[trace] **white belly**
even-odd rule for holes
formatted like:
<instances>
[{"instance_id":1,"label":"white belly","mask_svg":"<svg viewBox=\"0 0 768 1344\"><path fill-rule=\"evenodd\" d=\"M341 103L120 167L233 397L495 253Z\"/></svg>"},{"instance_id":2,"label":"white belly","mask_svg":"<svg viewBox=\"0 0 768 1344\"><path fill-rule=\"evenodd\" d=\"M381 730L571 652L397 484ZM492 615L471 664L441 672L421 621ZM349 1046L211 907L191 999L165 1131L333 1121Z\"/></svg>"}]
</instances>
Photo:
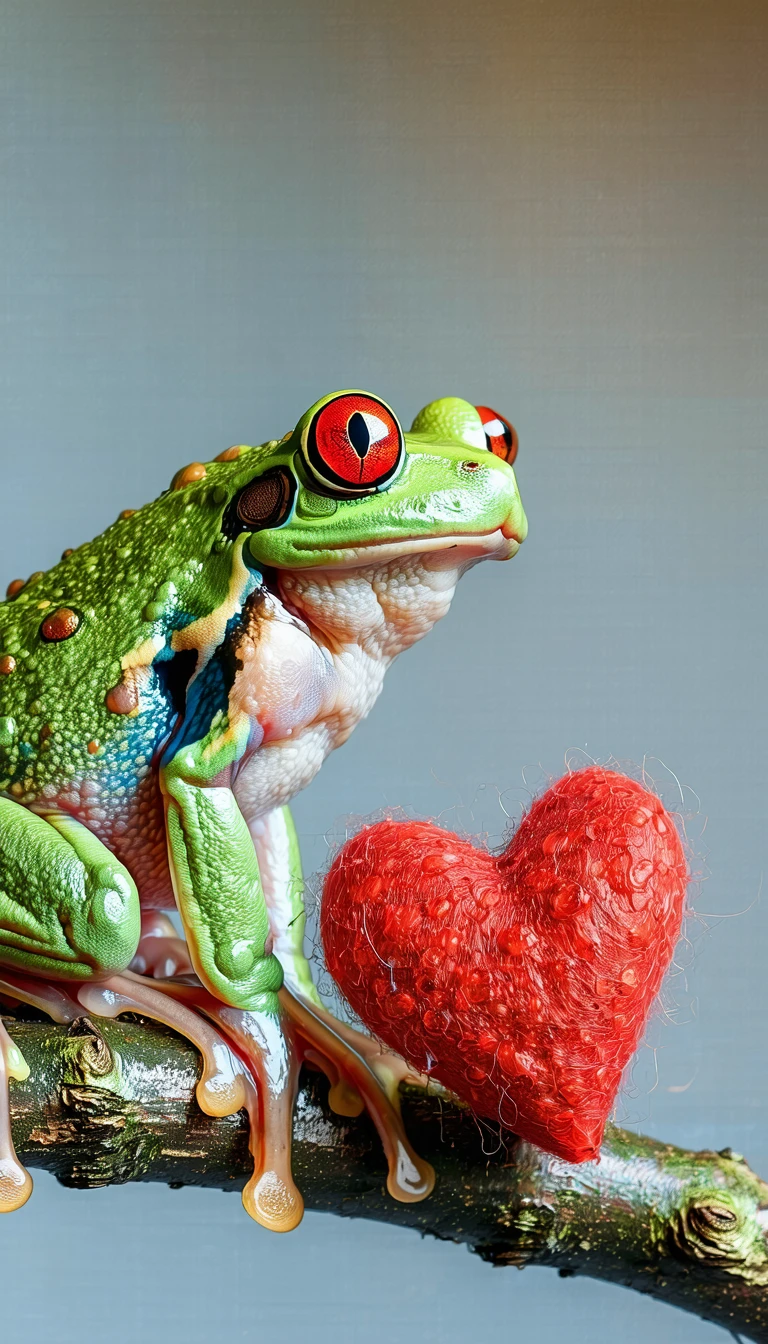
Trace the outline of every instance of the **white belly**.
<instances>
[{"instance_id":1,"label":"white belly","mask_svg":"<svg viewBox=\"0 0 768 1344\"><path fill-rule=\"evenodd\" d=\"M242 662L235 693L239 708L260 724L264 740L236 769L233 788L242 812L249 823L288 802L313 779L329 752L344 742L358 722L366 716L381 690L386 662L352 645L332 655L316 643L300 623L278 618L265 622L251 648L239 651Z\"/></svg>"}]
</instances>

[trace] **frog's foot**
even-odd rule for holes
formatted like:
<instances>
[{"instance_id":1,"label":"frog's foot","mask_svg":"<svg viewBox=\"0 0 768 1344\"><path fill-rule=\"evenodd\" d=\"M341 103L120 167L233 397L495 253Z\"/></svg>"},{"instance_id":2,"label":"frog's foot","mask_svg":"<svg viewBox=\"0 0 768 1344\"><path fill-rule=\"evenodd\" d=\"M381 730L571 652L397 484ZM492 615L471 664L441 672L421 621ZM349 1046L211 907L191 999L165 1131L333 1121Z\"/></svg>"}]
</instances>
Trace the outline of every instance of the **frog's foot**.
<instances>
[{"instance_id":1,"label":"frog's foot","mask_svg":"<svg viewBox=\"0 0 768 1344\"><path fill-rule=\"evenodd\" d=\"M332 1084L330 1100L337 1112L346 1115L358 1115L364 1105L374 1123L381 1139L388 1165L387 1189L400 1202L417 1202L431 1194L435 1178L433 1168L415 1153L406 1135L400 1111L398 1089L400 1081L405 1078L422 1081L400 1057L383 1053L376 1042L338 1021L326 1010L283 988L279 996L286 1015L301 1039L304 1057L325 1070Z\"/></svg>"},{"instance_id":2,"label":"frog's foot","mask_svg":"<svg viewBox=\"0 0 768 1344\"><path fill-rule=\"evenodd\" d=\"M161 911L142 911L141 924L141 937L129 969L137 974L164 979L176 976L186 976L194 973L186 942L177 932L170 918Z\"/></svg>"},{"instance_id":3,"label":"frog's foot","mask_svg":"<svg viewBox=\"0 0 768 1344\"><path fill-rule=\"evenodd\" d=\"M162 1022L190 1040L203 1055L203 1074L197 1088L198 1103L207 1114L222 1116L246 1108L250 1122L250 1149L254 1162L254 1172L243 1192L243 1206L256 1221L273 1231L289 1231L301 1221L304 1204L292 1178L290 1162L293 1107L298 1085L298 1057L289 1032L283 1031L280 1018L273 1014L228 1008L198 986L175 983L154 984L129 972L95 984L80 985L77 999L90 1012L111 1018L129 1010Z\"/></svg>"},{"instance_id":4,"label":"frog's foot","mask_svg":"<svg viewBox=\"0 0 768 1344\"><path fill-rule=\"evenodd\" d=\"M415 1070L399 1055L389 1050L378 1041L337 1018L317 1000L310 1000L297 989L291 987L287 991L357 1054L361 1056L377 1079L393 1105L399 1108L399 1089L401 1083L434 1090L435 1083L426 1075ZM333 1096L329 1096L332 1108L336 1110ZM350 1113L344 1110L336 1113L345 1114Z\"/></svg>"},{"instance_id":5,"label":"frog's foot","mask_svg":"<svg viewBox=\"0 0 768 1344\"><path fill-rule=\"evenodd\" d=\"M32 1191L32 1178L17 1158L13 1143L11 1129L9 1080L24 1081L29 1075L29 1069L20 1051L9 1035L4 1025L0 1021L0 1213L12 1212L26 1203Z\"/></svg>"}]
</instances>

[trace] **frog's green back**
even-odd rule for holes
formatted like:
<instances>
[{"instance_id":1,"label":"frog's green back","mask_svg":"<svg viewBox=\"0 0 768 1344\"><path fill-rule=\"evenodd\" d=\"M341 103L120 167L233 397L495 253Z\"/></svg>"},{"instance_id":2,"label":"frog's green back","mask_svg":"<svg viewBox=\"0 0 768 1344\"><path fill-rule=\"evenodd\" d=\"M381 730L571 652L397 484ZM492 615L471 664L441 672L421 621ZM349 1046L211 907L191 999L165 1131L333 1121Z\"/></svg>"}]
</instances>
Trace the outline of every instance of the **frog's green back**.
<instances>
[{"instance_id":1,"label":"frog's green back","mask_svg":"<svg viewBox=\"0 0 768 1344\"><path fill-rule=\"evenodd\" d=\"M138 511L126 511L99 536L68 553L49 571L36 573L0 607L0 789L27 803L58 792L68 780L99 775L101 766L126 777L142 772L170 727L173 716L172 698L150 674L153 664L170 656L172 632L209 616L226 598L230 582L233 544L221 532L223 507L230 493L230 481L250 471L266 447L233 454L230 460L195 466L178 474L171 489ZM137 717L139 685L142 690L141 717Z\"/></svg>"}]
</instances>

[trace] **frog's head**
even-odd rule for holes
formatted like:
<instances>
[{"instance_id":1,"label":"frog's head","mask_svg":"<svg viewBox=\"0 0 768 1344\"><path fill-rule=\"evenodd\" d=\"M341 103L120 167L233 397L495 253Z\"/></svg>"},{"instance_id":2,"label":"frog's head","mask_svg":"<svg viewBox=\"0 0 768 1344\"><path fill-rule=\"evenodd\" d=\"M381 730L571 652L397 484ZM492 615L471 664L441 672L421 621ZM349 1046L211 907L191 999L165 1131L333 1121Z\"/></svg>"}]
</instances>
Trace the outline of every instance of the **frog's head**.
<instances>
[{"instance_id":1,"label":"frog's head","mask_svg":"<svg viewBox=\"0 0 768 1344\"><path fill-rule=\"evenodd\" d=\"M511 426L486 407L477 408L455 397L434 401L418 414L409 432L404 434L392 409L379 398L355 390L328 395L312 407L283 441L254 459L250 474L232 498L228 511L229 533L248 532L244 547L255 564L280 571L344 571L382 565L409 556L420 556L432 568L440 568L441 560L460 570L481 558L509 559L526 536L527 524L511 464L517 441Z\"/></svg>"}]
</instances>

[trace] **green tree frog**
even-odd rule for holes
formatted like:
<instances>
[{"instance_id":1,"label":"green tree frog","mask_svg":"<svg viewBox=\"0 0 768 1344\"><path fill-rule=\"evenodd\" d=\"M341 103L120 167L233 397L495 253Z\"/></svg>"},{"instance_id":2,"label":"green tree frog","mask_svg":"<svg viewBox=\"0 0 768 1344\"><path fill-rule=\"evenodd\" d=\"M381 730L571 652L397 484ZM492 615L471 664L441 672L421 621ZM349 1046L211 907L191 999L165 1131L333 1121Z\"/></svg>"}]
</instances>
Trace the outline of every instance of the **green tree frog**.
<instances>
[{"instance_id":1,"label":"green tree frog","mask_svg":"<svg viewBox=\"0 0 768 1344\"><path fill-rule=\"evenodd\" d=\"M489 409L446 397L423 408L406 434L388 404L368 393L345 390L319 400L282 440L224 450L214 461L183 468L158 500L124 513L96 539L66 553L50 571L12 582L0 611L0 994L35 1005L64 1023L86 1011L111 1017L128 1010L167 1023L197 1044L203 1059L197 1099L210 1115L249 1110L254 1171L242 1197L253 1218L278 1231L296 1226L303 1209L290 1167L291 1117L301 1059L323 1067L331 1079L331 1105L350 1116L367 1107L384 1142L390 1192L399 1199L423 1199L434 1178L408 1144L397 1105L397 1088L408 1067L328 1012L317 994L305 955L301 865L288 803L372 708L388 665L447 612L460 574L479 560L511 558L526 535L526 522L510 460L516 443L511 426ZM0 1210L24 1203L32 1184L12 1149L7 1085L0 1085ZM0 1057L6 1080L29 1074L20 1052L0 1026ZM164 913L176 906L184 940Z\"/></svg>"}]
</instances>

